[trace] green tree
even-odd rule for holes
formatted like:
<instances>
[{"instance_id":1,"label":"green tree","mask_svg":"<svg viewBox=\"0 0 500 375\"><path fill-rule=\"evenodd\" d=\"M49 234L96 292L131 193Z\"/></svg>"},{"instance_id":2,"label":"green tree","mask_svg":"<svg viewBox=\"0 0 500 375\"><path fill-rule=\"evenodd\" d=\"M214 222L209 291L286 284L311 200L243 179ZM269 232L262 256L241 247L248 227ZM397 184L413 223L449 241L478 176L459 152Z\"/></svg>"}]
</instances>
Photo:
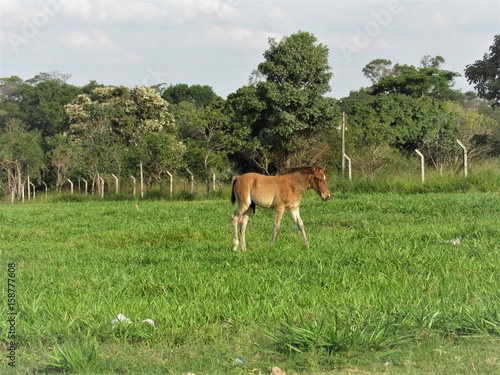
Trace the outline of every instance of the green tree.
<instances>
[{"instance_id":1,"label":"green tree","mask_svg":"<svg viewBox=\"0 0 500 375\"><path fill-rule=\"evenodd\" d=\"M467 148L469 157L474 158L485 157L491 155L494 147L494 141L495 129L500 128L498 121L480 112L479 108L467 108L455 102L445 102L444 109L450 116L455 125L456 130L455 137L461 140ZM450 161L456 163L460 161L461 150L457 147L456 152L450 157Z\"/></svg>"},{"instance_id":2,"label":"green tree","mask_svg":"<svg viewBox=\"0 0 500 375\"><path fill-rule=\"evenodd\" d=\"M26 81L27 84L34 86L38 85L40 83L50 81L54 81L60 84L65 84L68 79L71 78L71 74L62 73L58 71L53 71L51 72L42 72L31 78Z\"/></svg>"},{"instance_id":3,"label":"green tree","mask_svg":"<svg viewBox=\"0 0 500 375\"><path fill-rule=\"evenodd\" d=\"M235 92L228 96L227 102L231 109L231 114L228 137L232 146L232 151L230 157L234 165L237 170L246 171L254 170L266 174L270 174L270 164L272 159L270 150L270 146L261 142L258 131L254 125L260 121L260 115L265 108L265 103L258 99L255 85L248 85L240 88Z\"/></svg>"},{"instance_id":4,"label":"green tree","mask_svg":"<svg viewBox=\"0 0 500 375\"><path fill-rule=\"evenodd\" d=\"M256 96L263 104L259 117L252 125L252 132L258 134L262 144L268 146L272 151L276 162L280 168L290 166L292 154L298 146L297 141L305 137L310 137L316 132L331 128L336 125L339 113L337 102L324 96L330 89L329 82L332 76L331 69L328 63L328 48L322 44L318 44L315 36L307 32L302 31L283 38L279 43L273 38L269 39L270 48L264 52L265 61L259 64L257 69L253 74L253 80L256 87Z\"/></svg>"},{"instance_id":5,"label":"green tree","mask_svg":"<svg viewBox=\"0 0 500 375\"><path fill-rule=\"evenodd\" d=\"M22 79L16 76L12 76L10 77L0 78L0 128L4 127L7 121L12 118L21 118L22 116L19 106L21 98L21 91L22 87L25 83Z\"/></svg>"},{"instance_id":6,"label":"green tree","mask_svg":"<svg viewBox=\"0 0 500 375\"><path fill-rule=\"evenodd\" d=\"M203 177L206 183L206 192L208 197L210 190L211 173L217 171L219 175L229 170L227 154L231 150L233 135L230 131L230 118L228 106L222 97L214 100L204 108L197 107L193 102L184 101L177 105L173 111L173 113L180 128L180 133L187 146L186 162L190 170L196 174Z\"/></svg>"},{"instance_id":7,"label":"green tree","mask_svg":"<svg viewBox=\"0 0 500 375\"><path fill-rule=\"evenodd\" d=\"M372 86L371 90L374 95L383 94L402 94L417 98L428 96L434 97L440 99L447 99L454 98L458 95L453 88L454 78L460 76L458 73L440 69L435 66L427 66L418 68L410 65L402 65L396 64L392 69L391 74L387 74L383 76Z\"/></svg>"},{"instance_id":8,"label":"green tree","mask_svg":"<svg viewBox=\"0 0 500 375\"><path fill-rule=\"evenodd\" d=\"M452 99L456 99L461 95L457 91L453 89L454 79L460 75L458 73L440 69L446 60L441 56L432 57L427 55L422 58L420 66L418 68L412 65L403 65L397 64L393 66L390 60L382 59L376 59L372 61L363 68L363 73L373 84L370 89L373 95L384 94L403 94L414 97L431 96L443 100Z\"/></svg>"},{"instance_id":9,"label":"green tree","mask_svg":"<svg viewBox=\"0 0 500 375\"><path fill-rule=\"evenodd\" d=\"M151 189L154 182L158 182L163 190L164 179L168 173L179 169L183 162L183 158L186 151L186 145L182 142L173 134L164 129L157 132L142 132L137 135L136 142L136 152L140 160L144 166L144 172L148 189Z\"/></svg>"},{"instance_id":10,"label":"green tree","mask_svg":"<svg viewBox=\"0 0 500 375\"><path fill-rule=\"evenodd\" d=\"M80 166L79 160L83 153L78 144L65 134L60 133L51 138L49 141L50 150L47 154L50 164L54 169L55 177L56 191L61 191L62 186L71 176L72 172Z\"/></svg>"},{"instance_id":11,"label":"green tree","mask_svg":"<svg viewBox=\"0 0 500 375\"><path fill-rule=\"evenodd\" d=\"M489 49L490 53L485 53L482 60L478 60L473 64L467 65L465 72L465 76L469 83L473 84L476 91L480 97L492 101L494 107L500 106L500 35L496 35L494 38L494 42Z\"/></svg>"},{"instance_id":12,"label":"green tree","mask_svg":"<svg viewBox=\"0 0 500 375\"><path fill-rule=\"evenodd\" d=\"M343 99L342 106L348 116L348 125L349 153L360 165L364 166L365 174L370 177L393 157L395 150L407 155L413 155L416 148L426 152L429 160L438 168L452 159L448 158L457 149L455 140L457 129L456 124L443 106L443 102L431 97L415 98L404 94L382 95L372 96L362 91L357 93L352 93L349 98Z\"/></svg>"},{"instance_id":13,"label":"green tree","mask_svg":"<svg viewBox=\"0 0 500 375\"><path fill-rule=\"evenodd\" d=\"M440 55L433 57L429 55L425 55L421 60L421 67L428 68L428 67L439 68L445 63L445 59L441 56Z\"/></svg>"},{"instance_id":14,"label":"green tree","mask_svg":"<svg viewBox=\"0 0 500 375\"><path fill-rule=\"evenodd\" d=\"M23 191L28 175L31 178L40 177L40 172L45 166L44 154L41 145L41 139L40 132L36 131L29 131L26 125L19 119L14 118L7 121L6 125L0 132L0 163L6 182L6 195L19 199L23 196Z\"/></svg>"},{"instance_id":15,"label":"green tree","mask_svg":"<svg viewBox=\"0 0 500 375\"><path fill-rule=\"evenodd\" d=\"M68 130L67 118L65 114L64 106L72 101L76 96L82 92L81 88L52 79L47 80L37 81L36 85L27 84L22 86L21 93L20 109L23 115L23 119L31 130L40 130L43 137L50 137Z\"/></svg>"},{"instance_id":16,"label":"green tree","mask_svg":"<svg viewBox=\"0 0 500 375\"><path fill-rule=\"evenodd\" d=\"M195 85L189 86L186 84L177 84L168 86L167 88L163 90L161 95L163 99L172 104L179 104L183 101L193 103L197 107L201 108L205 107L214 100L218 97L210 86L206 85Z\"/></svg>"},{"instance_id":17,"label":"green tree","mask_svg":"<svg viewBox=\"0 0 500 375\"><path fill-rule=\"evenodd\" d=\"M350 92L349 97L342 99L342 108L346 114L346 152L352 160L353 164L361 173L366 178L373 179L382 168L386 166L395 152L393 133L390 120L387 115L386 110L382 110L385 115L381 115L380 111L381 107L392 108L391 104L386 106L377 102L377 97L370 95L366 90L362 90ZM338 158L342 157L339 152Z\"/></svg>"},{"instance_id":18,"label":"green tree","mask_svg":"<svg viewBox=\"0 0 500 375\"><path fill-rule=\"evenodd\" d=\"M369 79L375 84L382 78L388 75L392 74L392 62L387 59L375 59L366 65L362 70L364 76Z\"/></svg>"},{"instance_id":19,"label":"green tree","mask_svg":"<svg viewBox=\"0 0 500 375\"><path fill-rule=\"evenodd\" d=\"M203 121L203 128L199 128L198 132L201 137L203 153L203 164L205 172L206 182L206 194L209 195L210 191L210 182L211 172L219 171L220 172L229 169L228 163L227 154L231 147L231 140L229 130L230 117L227 112L226 102L222 99L218 99L213 101L204 109L202 117Z\"/></svg>"}]
</instances>

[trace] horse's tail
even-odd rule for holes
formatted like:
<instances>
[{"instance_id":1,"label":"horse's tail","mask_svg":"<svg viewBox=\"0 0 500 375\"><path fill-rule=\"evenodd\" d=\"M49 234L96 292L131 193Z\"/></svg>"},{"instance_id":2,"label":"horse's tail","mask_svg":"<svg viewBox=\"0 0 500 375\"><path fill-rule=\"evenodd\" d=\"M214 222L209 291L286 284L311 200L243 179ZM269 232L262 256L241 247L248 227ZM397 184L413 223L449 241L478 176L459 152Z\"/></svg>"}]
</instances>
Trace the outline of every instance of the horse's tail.
<instances>
[{"instance_id":1,"label":"horse's tail","mask_svg":"<svg viewBox=\"0 0 500 375\"><path fill-rule=\"evenodd\" d=\"M235 204L236 200L235 189L235 185L237 178L238 177L234 177L232 182L231 197L231 204Z\"/></svg>"}]
</instances>

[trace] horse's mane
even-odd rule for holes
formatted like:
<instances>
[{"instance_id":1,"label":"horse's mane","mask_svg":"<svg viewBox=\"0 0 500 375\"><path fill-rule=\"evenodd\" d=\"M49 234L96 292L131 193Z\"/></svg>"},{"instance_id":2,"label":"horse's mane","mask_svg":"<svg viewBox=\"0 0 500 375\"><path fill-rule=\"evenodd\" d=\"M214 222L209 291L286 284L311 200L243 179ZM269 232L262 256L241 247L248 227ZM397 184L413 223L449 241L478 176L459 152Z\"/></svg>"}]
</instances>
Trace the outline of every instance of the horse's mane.
<instances>
[{"instance_id":1,"label":"horse's mane","mask_svg":"<svg viewBox=\"0 0 500 375\"><path fill-rule=\"evenodd\" d=\"M285 172L279 173L280 175L285 174L289 174L297 172L304 172L311 173L313 168L313 166L303 166L301 167L295 167L287 169Z\"/></svg>"}]
</instances>

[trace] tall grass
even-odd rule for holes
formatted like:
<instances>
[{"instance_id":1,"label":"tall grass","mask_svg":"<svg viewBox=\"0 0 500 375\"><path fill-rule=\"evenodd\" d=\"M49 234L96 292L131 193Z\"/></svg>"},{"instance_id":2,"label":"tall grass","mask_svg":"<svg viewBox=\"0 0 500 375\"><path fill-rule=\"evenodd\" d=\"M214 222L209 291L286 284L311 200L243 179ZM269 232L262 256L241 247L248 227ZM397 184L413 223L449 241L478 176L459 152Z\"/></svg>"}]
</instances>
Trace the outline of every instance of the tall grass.
<instances>
[{"instance_id":1,"label":"tall grass","mask_svg":"<svg viewBox=\"0 0 500 375\"><path fill-rule=\"evenodd\" d=\"M247 227L248 252L232 252L229 215L233 209L227 200L189 201L132 201L36 202L22 205L2 205L0 212L1 265L16 262L18 286L18 310L17 323L19 367L27 371L59 371L89 373L232 373L267 372L275 364L289 371L309 373L335 369L347 359L368 351L383 353L415 347L429 340L460 340L465 337L500 338L500 296L498 289L500 262L500 229L498 225L499 192L487 192L412 194L334 192L332 201L323 204L309 191L302 204L302 215L311 243L311 249L302 248L300 234L286 216L275 247L268 248L274 212L259 208ZM119 313L130 319L130 324L112 325ZM8 325L4 318L0 323L4 346ZM5 286L0 293L1 301L7 300ZM2 370L7 367L1 358Z\"/></svg>"},{"instance_id":2,"label":"tall grass","mask_svg":"<svg viewBox=\"0 0 500 375\"><path fill-rule=\"evenodd\" d=\"M443 193L479 191L481 192L498 191L500 184L500 160L493 159L474 166L468 172L468 176L465 177L463 171L448 171L442 172L429 168L426 169L424 182L422 183L419 166L414 163L410 163L394 166L394 168L389 168L378 174L372 179L365 179L355 173L351 182L346 179L330 178L333 183L333 188L341 191L361 193L398 193L403 194L426 193Z\"/></svg>"}]
</instances>

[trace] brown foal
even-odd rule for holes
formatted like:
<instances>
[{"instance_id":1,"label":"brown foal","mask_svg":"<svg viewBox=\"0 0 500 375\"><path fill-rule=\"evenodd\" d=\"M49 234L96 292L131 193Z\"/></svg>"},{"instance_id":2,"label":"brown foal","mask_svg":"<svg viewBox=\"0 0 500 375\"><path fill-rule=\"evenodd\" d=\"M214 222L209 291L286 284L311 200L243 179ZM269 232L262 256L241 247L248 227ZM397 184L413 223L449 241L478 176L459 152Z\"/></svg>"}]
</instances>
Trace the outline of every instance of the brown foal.
<instances>
[{"instance_id":1,"label":"brown foal","mask_svg":"<svg viewBox=\"0 0 500 375\"><path fill-rule=\"evenodd\" d=\"M233 231L233 250L237 250L240 243L238 236L239 230L241 241L241 249L246 250L245 232L248 221L256 206L268 208L275 207L275 217L273 231L271 239L271 246L275 243L276 237L280 227L280 222L285 210L290 212L301 233L305 246L310 246L307 238L299 211L299 207L303 194L310 188L316 191L323 201L330 199L330 192L326 183L326 178L323 167L312 166L292 169L289 173L272 176L267 176L255 173L247 173L235 178L232 183L231 202L239 205L231 216Z\"/></svg>"}]
</instances>

